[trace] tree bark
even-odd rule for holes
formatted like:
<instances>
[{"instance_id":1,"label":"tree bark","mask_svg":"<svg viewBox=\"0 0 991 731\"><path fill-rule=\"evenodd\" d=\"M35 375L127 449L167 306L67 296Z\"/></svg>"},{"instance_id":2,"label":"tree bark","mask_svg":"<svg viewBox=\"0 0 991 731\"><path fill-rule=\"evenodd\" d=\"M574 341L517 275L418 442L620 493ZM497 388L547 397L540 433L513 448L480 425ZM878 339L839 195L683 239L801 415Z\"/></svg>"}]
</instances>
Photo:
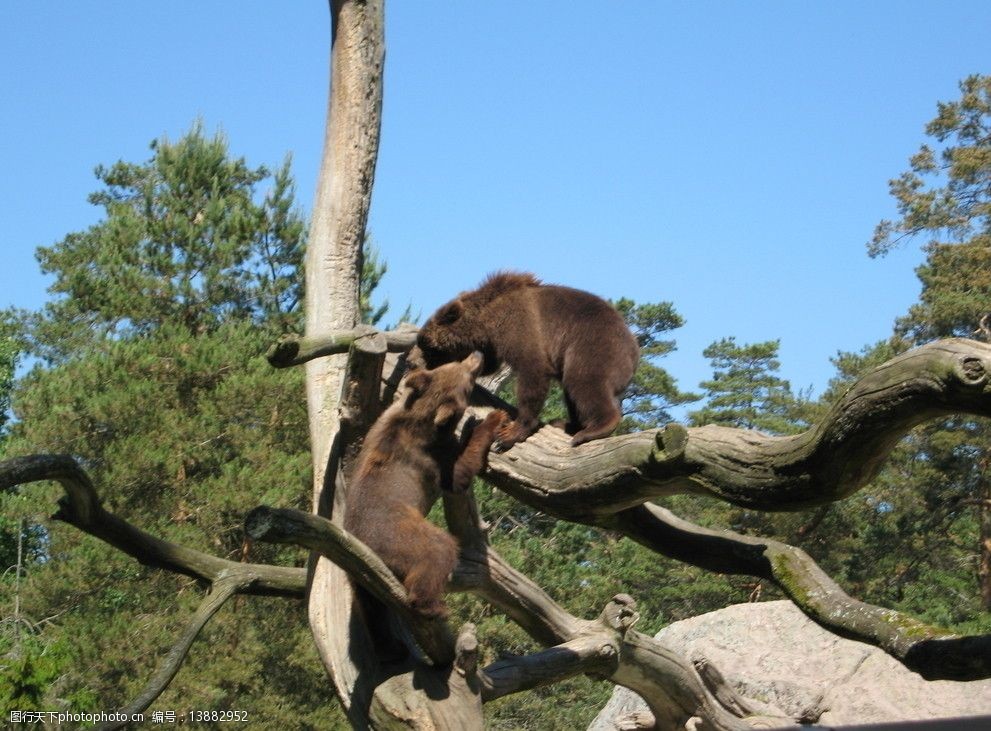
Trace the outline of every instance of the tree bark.
<instances>
[{"instance_id":1,"label":"tree bark","mask_svg":"<svg viewBox=\"0 0 991 731\"><path fill-rule=\"evenodd\" d=\"M331 86L324 150L306 258L306 341L318 341L324 332L356 329L359 317L359 283L362 266L362 249L374 175L380 127L384 49L382 0L331 0ZM434 702L420 684L433 675L420 667L420 679L406 673L384 678L346 573L324 557L316 556L310 585L309 622L321 657L354 728L367 728L372 713L375 727L417 727L424 723L439 729L481 726L480 703ZM378 395L386 344L380 341L368 347L353 347L350 360L337 356L307 361L306 382L314 477L313 511L340 526L343 519L346 479L352 457L356 454L364 431L378 413L375 409L345 408L344 400L368 407ZM438 682L437 690L450 699L453 685Z\"/></svg>"},{"instance_id":2,"label":"tree bark","mask_svg":"<svg viewBox=\"0 0 991 731\"><path fill-rule=\"evenodd\" d=\"M822 505L851 495L871 480L897 441L915 426L927 420L956 413L991 417L991 346L973 340L947 339L916 348L882 365L853 385L819 424L796 436L776 437L750 430L716 426L688 428L672 424L662 429L612 437L572 448L561 431L548 426L507 452L490 456L489 480L515 498L559 517L583 522L599 520L654 498L689 493L706 495L747 508L772 511L794 511Z\"/></svg>"}]
</instances>

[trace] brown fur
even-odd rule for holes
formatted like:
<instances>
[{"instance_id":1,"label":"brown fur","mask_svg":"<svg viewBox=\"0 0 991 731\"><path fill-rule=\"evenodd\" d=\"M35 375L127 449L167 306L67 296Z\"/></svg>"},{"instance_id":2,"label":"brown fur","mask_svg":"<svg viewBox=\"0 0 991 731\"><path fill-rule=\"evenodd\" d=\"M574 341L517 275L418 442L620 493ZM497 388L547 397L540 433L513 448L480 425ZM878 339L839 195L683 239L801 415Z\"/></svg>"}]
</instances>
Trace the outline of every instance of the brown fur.
<instances>
[{"instance_id":1,"label":"brown fur","mask_svg":"<svg viewBox=\"0 0 991 731\"><path fill-rule=\"evenodd\" d=\"M482 468L497 428L509 418L503 411L492 412L475 430L462 450L453 432L468 405L468 398L484 360L476 352L463 361L447 364L430 371L417 370L406 378L407 393L377 419L364 441L349 488L344 528L375 551L405 585L411 607L427 617L445 617L447 612L443 597L446 583L457 562L458 550L456 539L424 518L442 489L465 490Z\"/></svg>"},{"instance_id":2,"label":"brown fur","mask_svg":"<svg viewBox=\"0 0 991 731\"><path fill-rule=\"evenodd\" d=\"M543 284L531 274L503 272L490 275L477 290L465 292L436 311L420 330L417 343L420 353L412 355L431 367L458 359L477 349L485 355L484 373L492 373L505 361L516 374L518 417L499 431L498 438L503 449L528 437L539 426L538 416L548 392L551 378L562 382L569 419L564 426L575 446L610 434L622 419L618 400L632 378L639 359L639 345L620 314L604 300L588 292L560 286Z\"/></svg>"}]
</instances>

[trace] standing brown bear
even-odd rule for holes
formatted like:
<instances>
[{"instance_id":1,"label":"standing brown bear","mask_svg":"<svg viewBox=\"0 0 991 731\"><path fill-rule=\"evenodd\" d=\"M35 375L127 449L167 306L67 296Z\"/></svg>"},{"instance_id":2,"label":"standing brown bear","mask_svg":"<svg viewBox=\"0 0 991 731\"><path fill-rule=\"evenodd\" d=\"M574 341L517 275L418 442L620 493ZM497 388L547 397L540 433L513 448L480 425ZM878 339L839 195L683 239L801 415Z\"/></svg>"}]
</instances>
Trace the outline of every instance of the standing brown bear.
<instances>
[{"instance_id":1,"label":"standing brown bear","mask_svg":"<svg viewBox=\"0 0 991 731\"><path fill-rule=\"evenodd\" d=\"M424 518L442 489L459 491L467 489L473 477L480 472L498 427L510 418L504 411L494 411L476 428L462 450L453 431L467 408L468 399L484 361L481 353L473 353L465 359L430 370L416 370L406 378L406 392L376 420L365 439L348 489L344 528L374 550L406 587L411 608L427 617L445 617L447 612L443 597L445 585L457 562L458 548L455 538Z\"/></svg>"},{"instance_id":2,"label":"standing brown bear","mask_svg":"<svg viewBox=\"0 0 991 731\"><path fill-rule=\"evenodd\" d=\"M621 421L619 398L633 376L639 360L639 345L620 314L603 299L582 290L543 284L529 273L500 272L491 275L475 290L461 293L457 298L439 308L420 330L417 344L425 363L429 367L459 359L477 349L485 355L484 373L493 373L503 361L512 367L517 379L517 419L499 429L497 437L504 449L532 435L539 423L538 417L553 378L562 382L569 419L563 428L573 436L572 446L609 435Z\"/></svg>"}]
</instances>

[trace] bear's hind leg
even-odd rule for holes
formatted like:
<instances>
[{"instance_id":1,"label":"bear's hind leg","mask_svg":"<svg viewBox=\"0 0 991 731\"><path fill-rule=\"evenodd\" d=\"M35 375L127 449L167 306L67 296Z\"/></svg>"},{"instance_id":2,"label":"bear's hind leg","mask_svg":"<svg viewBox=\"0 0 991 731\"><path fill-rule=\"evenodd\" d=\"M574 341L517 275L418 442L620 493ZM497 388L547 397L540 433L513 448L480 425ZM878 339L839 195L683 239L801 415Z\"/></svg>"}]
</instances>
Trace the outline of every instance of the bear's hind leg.
<instances>
[{"instance_id":1,"label":"bear's hind leg","mask_svg":"<svg viewBox=\"0 0 991 731\"><path fill-rule=\"evenodd\" d=\"M618 401L608 386L600 381L586 378L576 382L564 383L567 402L574 405L577 417L571 417L580 423L581 428L575 432L571 442L574 447L589 441L609 436L618 425L622 417Z\"/></svg>"},{"instance_id":2,"label":"bear's hind leg","mask_svg":"<svg viewBox=\"0 0 991 731\"><path fill-rule=\"evenodd\" d=\"M448 611L443 598L448 580L456 565L458 553L457 543L452 536L422 518L422 525L413 540L408 540L406 548L412 560L403 582L407 590L410 607L418 613L426 617L437 618L447 618Z\"/></svg>"}]
</instances>

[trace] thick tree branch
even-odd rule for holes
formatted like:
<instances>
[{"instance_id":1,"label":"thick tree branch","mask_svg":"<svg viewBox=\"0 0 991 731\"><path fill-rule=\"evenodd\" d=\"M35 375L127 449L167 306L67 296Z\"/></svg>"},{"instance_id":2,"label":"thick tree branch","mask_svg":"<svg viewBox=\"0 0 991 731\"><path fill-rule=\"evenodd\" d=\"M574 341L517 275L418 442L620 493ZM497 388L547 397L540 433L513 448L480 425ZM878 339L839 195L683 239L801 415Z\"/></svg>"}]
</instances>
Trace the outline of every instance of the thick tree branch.
<instances>
[{"instance_id":1,"label":"thick tree branch","mask_svg":"<svg viewBox=\"0 0 991 731\"><path fill-rule=\"evenodd\" d=\"M559 430L547 427L503 455L492 455L490 481L515 497L559 517L576 520L621 511L653 498L685 493L706 494L743 507L771 511L800 510L844 498L868 483L899 439L913 427L925 421L952 414L991 416L991 345L965 339L945 339L916 348L882 365L856 383L818 425L797 436L776 437L750 430L713 426L686 429L679 425L598 440L574 449ZM393 340L397 349L416 338L412 328ZM350 343L347 333L338 333L331 339L340 344L335 352L344 352ZM477 400L496 405L491 398Z\"/></svg>"},{"instance_id":2,"label":"thick tree branch","mask_svg":"<svg viewBox=\"0 0 991 731\"><path fill-rule=\"evenodd\" d=\"M444 494L445 514L450 528L464 548L451 587L473 591L503 611L541 644L563 646L593 637L602 644L604 627L617 633L619 658L611 673L602 673L612 681L630 688L643 697L657 718L669 721L671 726L661 724L659 728L682 728L692 717L706 718L703 728L716 729L749 728L713 697L692 665L679 655L666 649L660 641L630 630L638 618L631 597L617 595L595 623L578 619L559 606L542 588L507 563L489 545L472 496L472 492ZM571 656L565 652L564 656L553 654L543 658L558 665L558 671L566 672L589 658ZM521 659L520 682L527 677L527 659ZM735 697L731 689L723 687L724 696ZM483 695L496 692L483 689ZM540 680L549 683L549 676Z\"/></svg>"},{"instance_id":3,"label":"thick tree branch","mask_svg":"<svg viewBox=\"0 0 991 731\"><path fill-rule=\"evenodd\" d=\"M322 158L313 208L305 262L305 333L310 338L323 332L355 329L360 321L360 280L363 264L362 249L373 184L380 132L384 54L383 0L330 0L331 42L329 97ZM310 577L308 615L317 650L334 683L335 691L355 728L368 727L367 713L373 687L369 682L375 673L375 659L366 633L352 631L357 615L347 580L328 560L316 559ZM333 356L306 362L306 387L313 470L313 509L337 523L343 519L343 478L336 466L348 446L341 438L339 407L345 388L344 358Z\"/></svg>"},{"instance_id":4,"label":"thick tree branch","mask_svg":"<svg viewBox=\"0 0 991 731\"><path fill-rule=\"evenodd\" d=\"M991 635L961 636L923 623L899 612L871 605L851 598L801 549L769 539L744 536L730 532L705 529L678 518L667 510L651 503L615 515L599 525L615 530L664 555L720 573L753 575L774 582L812 619L823 626L844 636L878 646L927 679L968 680L991 677Z\"/></svg>"},{"instance_id":5,"label":"thick tree branch","mask_svg":"<svg viewBox=\"0 0 991 731\"><path fill-rule=\"evenodd\" d=\"M67 455L32 455L0 462L0 489L37 481L52 480L61 483L66 493L54 517L112 545L145 565L186 575L205 582L213 582L224 576L238 577L244 582L239 594L268 595L302 597L305 586L305 569L236 562L220 558L160 539L131 525L103 508L91 480L72 457Z\"/></svg>"},{"instance_id":6,"label":"thick tree branch","mask_svg":"<svg viewBox=\"0 0 991 731\"><path fill-rule=\"evenodd\" d=\"M608 677L617 667L620 647L618 639L605 631L586 635L529 655L498 660L478 672L483 702L488 702L507 695L549 685L580 674L591 673Z\"/></svg>"},{"instance_id":7,"label":"thick tree branch","mask_svg":"<svg viewBox=\"0 0 991 731\"><path fill-rule=\"evenodd\" d=\"M698 528L653 505L638 505L650 497L681 492L709 494L740 505L767 510L796 509L840 499L869 482L894 444L909 428L927 419L954 413L991 415L991 346L957 338L931 344L889 361L856 383L818 426L796 437L774 437L743 430L714 427L688 429L675 425L654 432L613 437L572 449L563 433L548 427L503 455L491 455L487 479L520 500L554 516L614 529L666 555L716 572L747 574L774 581L813 619L838 633L877 645L926 678L971 679L991 676L991 636L961 637L895 612L849 598L802 550L779 542Z\"/></svg>"},{"instance_id":8,"label":"thick tree branch","mask_svg":"<svg viewBox=\"0 0 991 731\"><path fill-rule=\"evenodd\" d=\"M651 638L629 630L636 617L630 597L616 596L597 621L579 620L555 603L541 588L507 564L490 548L481 548L474 540L463 554L452 580L452 588L473 591L505 611L536 639L553 647L531 656L500 661L477 672L476 682L483 700L490 700L586 672L597 672L640 693L659 717L680 719L680 724L701 713L712 725L705 728L724 730L749 728L716 702L690 663ZM405 592L378 557L354 538L325 519L299 511L260 507L250 512L245 530L257 540L294 543L309 547L351 572L355 579L407 620L423 650L436 640L422 626L435 624L412 615L406 607ZM421 683L436 682L436 676L397 676L375 690L386 701ZM453 496L455 500L470 501L466 495ZM473 679L465 672L469 692ZM464 525L457 532L466 535Z\"/></svg>"},{"instance_id":9,"label":"thick tree branch","mask_svg":"<svg viewBox=\"0 0 991 731\"><path fill-rule=\"evenodd\" d=\"M271 508L260 506L250 512L245 521L245 531L254 540L298 545L314 550L344 569L378 599L394 610L409 627L418 645L436 665L446 665L454 659L454 639L444 621L421 617L409 608L405 589L375 553L353 536L324 518L297 510Z\"/></svg>"},{"instance_id":10,"label":"thick tree branch","mask_svg":"<svg viewBox=\"0 0 991 731\"><path fill-rule=\"evenodd\" d=\"M714 426L687 429L673 424L660 430L610 437L571 449L565 434L548 426L507 452L491 456L488 480L516 498L560 518L583 521L628 509L649 499L683 493L706 494L743 507L769 511L801 510L847 497L871 480L896 442L914 425L949 414L991 415L991 346L971 340L949 338L917 348L885 363L856 383L817 426L796 436L774 437L754 431Z\"/></svg>"},{"instance_id":11,"label":"thick tree branch","mask_svg":"<svg viewBox=\"0 0 991 731\"><path fill-rule=\"evenodd\" d=\"M145 565L186 575L209 584L209 591L175 644L166 655L140 695L121 711L127 717L146 710L174 678L199 632L227 599L236 594L246 594L303 597L307 572L303 569L236 562L223 559L159 539L133 526L104 509L88 475L70 455L33 455L0 462L0 489L45 480L58 481L66 492L54 517L112 545ZM106 730L121 728L125 723L100 726Z\"/></svg>"},{"instance_id":12,"label":"thick tree branch","mask_svg":"<svg viewBox=\"0 0 991 731\"><path fill-rule=\"evenodd\" d=\"M381 337L388 352L407 352L416 342L417 328L407 323L402 323L393 331L381 331L369 325L360 325L354 328L307 336L288 334L282 336L267 350L266 357L273 367L282 368L296 366L321 357L348 352L352 345L360 340Z\"/></svg>"},{"instance_id":13,"label":"thick tree branch","mask_svg":"<svg viewBox=\"0 0 991 731\"><path fill-rule=\"evenodd\" d=\"M772 437L756 432L712 426L689 430L674 424L657 431L613 437L572 449L561 432L548 427L504 455L491 455L488 479L508 493L538 509L562 518L601 525L624 533L662 553L719 572L748 574L774 581L815 620L839 633L877 645L926 677L967 679L991 674L991 654L988 636L960 637L892 611L859 602L846 595L804 552L782 543L699 529L653 506L639 506L647 499L677 493L705 493L745 507L770 510L795 509L823 504L845 497L868 482L899 438L910 428L928 419L955 413L991 416L991 347L974 341L952 339L933 343L895 358L858 381L818 426L793 437ZM554 621L524 606L521 596L492 596L492 600L547 644ZM503 570L499 560L465 551L458 581L471 581L472 570ZM495 585L504 589L513 583L505 577Z\"/></svg>"}]
</instances>

